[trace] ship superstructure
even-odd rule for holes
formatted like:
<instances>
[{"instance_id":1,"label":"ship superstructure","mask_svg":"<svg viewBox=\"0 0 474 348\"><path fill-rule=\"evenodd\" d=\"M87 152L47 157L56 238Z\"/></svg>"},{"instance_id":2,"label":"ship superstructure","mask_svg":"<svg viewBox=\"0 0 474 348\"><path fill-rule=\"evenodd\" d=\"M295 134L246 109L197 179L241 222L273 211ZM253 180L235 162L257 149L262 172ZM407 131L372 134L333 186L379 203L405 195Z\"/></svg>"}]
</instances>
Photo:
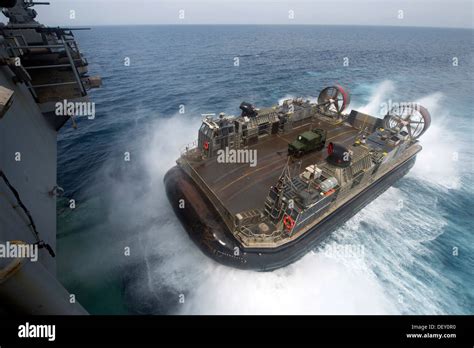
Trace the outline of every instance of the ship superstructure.
<instances>
[{"instance_id":1,"label":"ship superstructure","mask_svg":"<svg viewBox=\"0 0 474 348\"><path fill-rule=\"evenodd\" d=\"M14 255L10 251L22 249L17 245L38 247L39 257L37 261L18 257L0 257L0 311L19 313L50 314L87 313L76 301L72 301L68 293L56 279L56 198L63 191L56 182L57 154L56 138L57 132L67 120L77 116L74 109L58 112L58 105L73 105L83 106L90 102L86 91L100 85L100 78L87 76L88 63L79 50L71 29L46 27L35 20L37 14L33 6L48 4L20 0L16 1L1 1L2 13L8 20L8 24L0 23L0 243L2 256Z\"/></svg>"},{"instance_id":2,"label":"ship superstructure","mask_svg":"<svg viewBox=\"0 0 474 348\"><path fill-rule=\"evenodd\" d=\"M171 170L165 178L169 199L191 236L206 253L222 263L241 268L269 270L286 265L310 250L332 229L359 210L409 170L421 148L417 139L430 126L430 115L426 109L415 103L402 104L393 109L382 119L353 110L349 113L344 113L350 101L348 93L340 85L323 89L316 102L299 98L285 100L281 105L259 110L249 103L241 103L242 115L229 117L221 113L218 118L206 114L195 143L187 146L177 161L178 166ZM316 133L323 141L320 147L299 156L287 149L296 142L311 141ZM236 158L240 154L255 154L255 165L231 159L229 152Z\"/></svg>"}]
</instances>

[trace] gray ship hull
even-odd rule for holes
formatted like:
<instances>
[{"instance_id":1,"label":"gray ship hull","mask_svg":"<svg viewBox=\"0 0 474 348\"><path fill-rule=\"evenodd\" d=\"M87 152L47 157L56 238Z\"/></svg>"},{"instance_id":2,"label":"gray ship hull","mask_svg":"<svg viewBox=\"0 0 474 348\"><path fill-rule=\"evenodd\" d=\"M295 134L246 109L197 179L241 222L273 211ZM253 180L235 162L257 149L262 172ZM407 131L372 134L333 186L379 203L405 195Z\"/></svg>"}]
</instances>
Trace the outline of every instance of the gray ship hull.
<instances>
[{"instance_id":1,"label":"gray ship hull","mask_svg":"<svg viewBox=\"0 0 474 348\"><path fill-rule=\"evenodd\" d=\"M6 313L35 315L70 314L88 314L78 302L72 303L70 295L56 277L56 217L57 199L64 191L57 182L57 131L70 119L81 115L80 111L59 110L56 104L86 107L92 103L88 101L88 89L100 87L100 78L88 75L88 62L82 54L72 32L81 28L48 27L35 20L37 12L31 7L40 3L24 0L0 2L0 8L9 23L0 22L0 236L0 245L4 251L13 246L13 250L36 250L37 257L31 258L19 253L9 257L0 257L0 314Z\"/></svg>"},{"instance_id":2,"label":"gray ship hull","mask_svg":"<svg viewBox=\"0 0 474 348\"><path fill-rule=\"evenodd\" d=\"M233 236L214 207L206 196L186 173L177 166L169 170L164 179L167 195L174 210L188 234L198 247L209 257L222 264L241 269L264 271L271 271L285 266L299 259L312 250L326 237L333 231L394 184L398 180L408 173L415 163L416 154L384 175L325 218L299 238L280 247L269 249L245 249ZM185 203L185 208L180 208L178 202L183 198ZM237 246L238 253L235 252Z\"/></svg>"}]
</instances>

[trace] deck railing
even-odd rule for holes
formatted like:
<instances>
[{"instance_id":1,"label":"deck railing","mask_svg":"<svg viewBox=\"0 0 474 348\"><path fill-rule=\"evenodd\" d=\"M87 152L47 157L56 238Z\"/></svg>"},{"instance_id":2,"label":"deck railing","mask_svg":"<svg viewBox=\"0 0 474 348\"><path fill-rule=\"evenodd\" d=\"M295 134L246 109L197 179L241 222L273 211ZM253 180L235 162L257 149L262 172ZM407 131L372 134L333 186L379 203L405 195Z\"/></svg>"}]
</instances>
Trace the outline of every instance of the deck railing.
<instances>
[{"instance_id":1,"label":"deck railing","mask_svg":"<svg viewBox=\"0 0 474 348\"><path fill-rule=\"evenodd\" d=\"M187 144L180 149L180 154L183 155L187 154L192 151L196 149L197 149L198 141L196 138L193 142Z\"/></svg>"},{"instance_id":2,"label":"deck railing","mask_svg":"<svg viewBox=\"0 0 474 348\"><path fill-rule=\"evenodd\" d=\"M82 96L88 95L76 66L76 62L81 62L83 66L87 65L87 61L80 56L80 52L76 42L72 36L72 34L56 32L56 39L54 36L50 37L55 39L56 43L52 44L34 45L29 44L22 35L7 35L8 49L13 57L25 55L27 51L31 51L37 49L47 49L51 52L65 52L68 62L63 64L50 64L35 66L26 66L23 68L27 71L43 69L47 69L70 68L74 78L72 81L66 81L51 83L34 85L29 81L24 81L35 98L37 97L35 89L71 85L77 85ZM74 56L81 57L76 59ZM20 39L23 43L19 43Z\"/></svg>"}]
</instances>

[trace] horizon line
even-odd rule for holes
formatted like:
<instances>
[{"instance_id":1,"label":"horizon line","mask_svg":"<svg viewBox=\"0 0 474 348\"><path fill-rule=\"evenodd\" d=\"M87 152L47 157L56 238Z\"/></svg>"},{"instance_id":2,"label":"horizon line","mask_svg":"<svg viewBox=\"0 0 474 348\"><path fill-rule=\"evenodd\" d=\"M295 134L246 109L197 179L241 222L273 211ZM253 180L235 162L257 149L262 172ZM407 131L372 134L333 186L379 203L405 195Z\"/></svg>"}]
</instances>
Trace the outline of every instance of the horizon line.
<instances>
[{"instance_id":1,"label":"horizon line","mask_svg":"<svg viewBox=\"0 0 474 348\"><path fill-rule=\"evenodd\" d=\"M402 28L416 28L439 29L463 29L474 30L474 26L470 27L439 26L409 25L388 25L366 24L325 24L303 23L294 24L274 23L220 23L160 23L134 23L130 24L80 24L72 26L66 26L70 28L87 26L88 27L107 27L130 26L289 26L287 27L296 26L317 26L321 27L328 26L355 27L379 27ZM58 25L62 27L67 25Z\"/></svg>"}]
</instances>

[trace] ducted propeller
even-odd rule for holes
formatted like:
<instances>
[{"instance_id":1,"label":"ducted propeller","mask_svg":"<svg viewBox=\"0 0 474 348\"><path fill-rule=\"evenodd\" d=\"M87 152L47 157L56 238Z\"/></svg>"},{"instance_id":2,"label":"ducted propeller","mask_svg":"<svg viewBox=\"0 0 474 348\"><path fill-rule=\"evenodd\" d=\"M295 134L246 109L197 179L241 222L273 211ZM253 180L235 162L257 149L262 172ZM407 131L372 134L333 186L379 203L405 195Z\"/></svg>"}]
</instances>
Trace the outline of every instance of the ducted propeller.
<instances>
[{"instance_id":1,"label":"ducted propeller","mask_svg":"<svg viewBox=\"0 0 474 348\"><path fill-rule=\"evenodd\" d=\"M327 87L321 91L318 97L318 105L322 107L324 111L329 112L334 112L338 114L342 114L342 111L346 109L350 102L350 97L348 93L339 85L334 85L336 86Z\"/></svg>"},{"instance_id":2,"label":"ducted propeller","mask_svg":"<svg viewBox=\"0 0 474 348\"><path fill-rule=\"evenodd\" d=\"M396 129L399 131L406 131L409 137L414 140L420 137L429 127L431 123L431 117L427 109L420 105L415 103L408 103L393 107L384 119L385 128Z\"/></svg>"}]
</instances>

